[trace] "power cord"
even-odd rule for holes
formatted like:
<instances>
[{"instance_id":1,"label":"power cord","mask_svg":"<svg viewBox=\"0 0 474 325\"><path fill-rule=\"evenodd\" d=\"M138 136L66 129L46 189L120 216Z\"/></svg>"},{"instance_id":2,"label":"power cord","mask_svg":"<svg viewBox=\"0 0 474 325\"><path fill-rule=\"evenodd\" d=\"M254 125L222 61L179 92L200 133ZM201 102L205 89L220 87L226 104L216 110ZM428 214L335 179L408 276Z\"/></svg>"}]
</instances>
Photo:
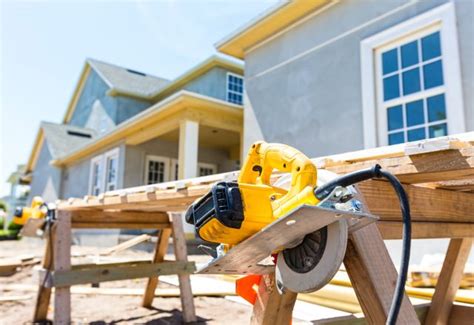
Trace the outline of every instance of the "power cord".
<instances>
[{"instance_id":1,"label":"power cord","mask_svg":"<svg viewBox=\"0 0 474 325\"><path fill-rule=\"evenodd\" d=\"M403 229L402 234L402 253L400 267L400 271L398 275L395 291L386 322L387 325L395 325L401 306L403 298L405 283L406 283L409 264L411 244L411 220L409 202L405 191L402 185L396 177L390 173L382 169L377 163L374 167L350 173L337 178L315 189L315 195L319 200L323 199L332 192L335 187L340 186L346 187L367 180L377 178L384 178L388 180L394 189L398 197L402 214Z\"/></svg>"}]
</instances>

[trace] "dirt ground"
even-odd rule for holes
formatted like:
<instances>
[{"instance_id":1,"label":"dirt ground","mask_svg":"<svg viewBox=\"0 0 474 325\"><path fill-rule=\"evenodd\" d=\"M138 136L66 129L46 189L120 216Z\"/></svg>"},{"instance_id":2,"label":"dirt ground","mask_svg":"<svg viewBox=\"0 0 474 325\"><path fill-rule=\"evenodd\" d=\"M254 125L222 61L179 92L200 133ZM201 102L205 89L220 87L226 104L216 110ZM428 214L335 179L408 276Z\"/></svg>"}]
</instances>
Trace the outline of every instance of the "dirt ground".
<instances>
[{"instance_id":1,"label":"dirt ground","mask_svg":"<svg viewBox=\"0 0 474 325\"><path fill-rule=\"evenodd\" d=\"M72 294L72 319L75 324L182 324L181 304L179 298L155 298L152 309L147 309L140 306L141 296L80 295ZM38 281L35 270L30 265L10 277L0 277L0 295L4 297L9 296L28 296L28 299L14 302L0 302L0 324L23 324L31 322L36 293L31 291L7 290L9 286L20 284L25 285L37 285ZM196 297L195 302L198 324L247 324L250 318L251 310L248 306L221 298L205 297ZM15 257L24 254L32 254L40 258L43 252L43 243L38 240L27 239L19 241L0 241L0 257ZM145 288L146 278L136 280L119 281L102 283L100 287L109 288ZM120 257L146 258L151 256L149 252L127 251L120 254ZM94 248L73 247L73 253L90 251L94 252ZM160 283L158 288L169 288L173 286L165 283ZM53 308L53 299L51 302L48 317L52 318ZM202 259L202 257L190 255L190 259ZM74 258L73 263L80 259Z\"/></svg>"}]
</instances>

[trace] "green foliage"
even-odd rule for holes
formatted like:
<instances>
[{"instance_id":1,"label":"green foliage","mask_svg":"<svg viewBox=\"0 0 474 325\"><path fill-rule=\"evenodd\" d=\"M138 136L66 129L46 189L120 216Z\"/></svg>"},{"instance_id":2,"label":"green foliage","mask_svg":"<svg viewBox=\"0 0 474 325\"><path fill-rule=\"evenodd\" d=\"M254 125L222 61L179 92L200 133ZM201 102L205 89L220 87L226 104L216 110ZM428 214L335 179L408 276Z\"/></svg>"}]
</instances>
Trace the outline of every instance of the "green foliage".
<instances>
[{"instance_id":1,"label":"green foliage","mask_svg":"<svg viewBox=\"0 0 474 325\"><path fill-rule=\"evenodd\" d=\"M7 212L7 205L4 201L0 200L0 210L5 210L3 211Z\"/></svg>"}]
</instances>

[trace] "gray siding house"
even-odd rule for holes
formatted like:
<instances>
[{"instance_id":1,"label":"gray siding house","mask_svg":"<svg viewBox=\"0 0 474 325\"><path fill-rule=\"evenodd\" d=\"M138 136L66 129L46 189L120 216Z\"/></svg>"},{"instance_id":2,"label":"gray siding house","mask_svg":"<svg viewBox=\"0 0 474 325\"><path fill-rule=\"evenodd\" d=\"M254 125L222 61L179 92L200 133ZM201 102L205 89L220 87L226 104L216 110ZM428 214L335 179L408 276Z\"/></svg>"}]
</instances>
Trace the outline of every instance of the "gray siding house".
<instances>
[{"instance_id":1,"label":"gray siding house","mask_svg":"<svg viewBox=\"0 0 474 325\"><path fill-rule=\"evenodd\" d=\"M29 181L31 185L29 200L38 195L50 202L61 199L94 195L121 188L150 184L235 170L239 165L241 150L241 135L243 128L243 66L241 62L218 56L213 56L172 81L91 59L87 60L62 123L42 122L26 168L26 174L23 178Z\"/></svg>"},{"instance_id":2,"label":"gray siding house","mask_svg":"<svg viewBox=\"0 0 474 325\"><path fill-rule=\"evenodd\" d=\"M451 135L474 130L474 105L473 101L474 79L474 27L473 22L474 2L470 0L377 0L372 1L344 0L319 0L311 1L296 0L281 2L215 45L219 51L245 60L245 74L246 92L244 116L244 147L259 139L293 145L313 157L446 135Z\"/></svg>"}]
</instances>

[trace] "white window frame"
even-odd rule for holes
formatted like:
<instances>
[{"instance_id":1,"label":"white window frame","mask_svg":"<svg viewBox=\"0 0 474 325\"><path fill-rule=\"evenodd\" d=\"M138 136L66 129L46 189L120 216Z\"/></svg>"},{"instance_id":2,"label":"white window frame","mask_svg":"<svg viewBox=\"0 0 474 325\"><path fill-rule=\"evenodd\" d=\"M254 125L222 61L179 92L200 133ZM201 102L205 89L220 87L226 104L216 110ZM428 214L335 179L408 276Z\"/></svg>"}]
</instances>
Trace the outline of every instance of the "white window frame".
<instances>
[{"instance_id":1,"label":"white window frame","mask_svg":"<svg viewBox=\"0 0 474 325\"><path fill-rule=\"evenodd\" d=\"M149 161L154 161L163 162L164 164L164 173L163 182L165 182L169 181L170 177L170 158L162 156L152 155L146 155L145 164L144 185L148 185Z\"/></svg>"},{"instance_id":2,"label":"white window frame","mask_svg":"<svg viewBox=\"0 0 474 325\"><path fill-rule=\"evenodd\" d=\"M197 168L196 174L199 178L200 176L200 168L205 168L212 169L213 171L212 175L217 173L217 165L215 164L207 163L203 163L199 162Z\"/></svg>"},{"instance_id":3,"label":"white window frame","mask_svg":"<svg viewBox=\"0 0 474 325\"><path fill-rule=\"evenodd\" d=\"M245 89L244 80L244 76L236 74L231 72L227 72L226 77L226 101L236 105L243 105L244 97L244 87ZM242 85L243 89L242 93L239 93L235 91L229 89L229 76L233 76L242 79ZM229 93L233 93L242 96L242 104L239 104L232 102L229 101Z\"/></svg>"},{"instance_id":4,"label":"white window frame","mask_svg":"<svg viewBox=\"0 0 474 325\"><path fill-rule=\"evenodd\" d=\"M109 151L104 154L104 172L105 170L104 177L105 191L109 191L117 189L118 181L119 158L119 148L115 148L115 149ZM116 167L116 175L115 180L116 181L108 183L109 164L109 160L111 159L116 159L117 162ZM110 188L113 184L114 188L110 190Z\"/></svg>"},{"instance_id":5,"label":"white window frame","mask_svg":"<svg viewBox=\"0 0 474 325\"><path fill-rule=\"evenodd\" d=\"M170 161L170 174L169 179L172 180L178 180L179 178L179 169L177 173L176 172L176 168L179 168L179 160L174 158L173 157Z\"/></svg>"},{"instance_id":6,"label":"white window frame","mask_svg":"<svg viewBox=\"0 0 474 325\"><path fill-rule=\"evenodd\" d=\"M89 195L96 195L94 192L95 187L93 183L94 175L94 165L98 164L100 172L99 179L99 194L107 190L109 184L106 184L107 179L108 167L108 158L113 157L117 159L117 175L116 180L114 184L116 190L118 183L119 167L119 148L115 148L100 155L93 157L90 162L89 185Z\"/></svg>"},{"instance_id":7,"label":"white window frame","mask_svg":"<svg viewBox=\"0 0 474 325\"><path fill-rule=\"evenodd\" d=\"M362 93L363 121L364 148L369 148L388 145L388 136L386 110L382 110L383 97L379 83L381 78L377 75L378 69L376 65L379 61L376 55L381 48L387 48L401 42L419 38L420 33L431 28L435 28L440 31L443 68L444 88L448 129L448 134L462 133L466 131L464 106L463 101L461 72L455 11L453 3L449 2L363 40L361 44L361 71Z\"/></svg>"}]
</instances>

